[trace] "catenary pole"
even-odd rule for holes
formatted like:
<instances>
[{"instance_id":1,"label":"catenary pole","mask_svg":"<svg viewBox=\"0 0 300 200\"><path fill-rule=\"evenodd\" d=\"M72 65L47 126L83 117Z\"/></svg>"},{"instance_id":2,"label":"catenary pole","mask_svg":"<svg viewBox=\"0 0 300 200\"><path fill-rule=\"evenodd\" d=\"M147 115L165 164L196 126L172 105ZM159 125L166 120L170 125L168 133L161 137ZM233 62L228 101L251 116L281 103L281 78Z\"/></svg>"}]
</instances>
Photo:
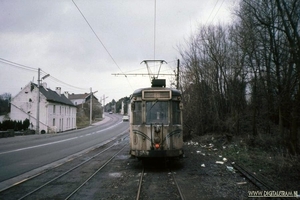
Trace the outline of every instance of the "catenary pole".
<instances>
[{"instance_id":1,"label":"catenary pole","mask_svg":"<svg viewBox=\"0 0 300 200\"><path fill-rule=\"evenodd\" d=\"M179 91L179 71L180 61L178 58L177 63L177 75L176 77L177 81L176 79L177 84L176 87Z\"/></svg>"}]
</instances>

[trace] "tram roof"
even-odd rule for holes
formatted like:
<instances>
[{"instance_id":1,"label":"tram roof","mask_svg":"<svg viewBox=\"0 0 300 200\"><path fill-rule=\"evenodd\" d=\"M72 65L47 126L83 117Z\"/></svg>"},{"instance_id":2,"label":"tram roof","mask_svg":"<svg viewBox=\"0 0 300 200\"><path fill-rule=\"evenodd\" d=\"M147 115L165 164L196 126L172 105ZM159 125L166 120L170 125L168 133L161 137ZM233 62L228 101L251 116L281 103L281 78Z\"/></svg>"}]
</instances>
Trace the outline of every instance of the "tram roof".
<instances>
[{"instance_id":1,"label":"tram roof","mask_svg":"<svg viewBox=\"0 0 300 200\"><path fill-rule=\"evenodd\" d=\"M132 97L141 97L142 95L142 91L149 90L160 90L164 91L168 90L166 91L171 90L172 92L172 96L180 96L181 94L182 93L178 90L173 88L155 87L151 87L147 88L140 88L135 90L131 96Z\"/></svg>"}]
</instances>

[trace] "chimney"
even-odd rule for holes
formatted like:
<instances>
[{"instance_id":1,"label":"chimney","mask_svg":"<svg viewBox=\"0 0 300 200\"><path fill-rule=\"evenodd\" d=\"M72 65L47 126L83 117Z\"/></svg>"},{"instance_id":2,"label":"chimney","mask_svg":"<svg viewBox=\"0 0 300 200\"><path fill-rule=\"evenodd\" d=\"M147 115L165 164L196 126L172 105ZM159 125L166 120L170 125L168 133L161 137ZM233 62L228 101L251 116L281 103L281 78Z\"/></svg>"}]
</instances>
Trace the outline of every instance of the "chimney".
<instances>
[{"instance_id":1,"label":"chimney","mask_svg":"<svg viewBox=\"0 0 300 200\"><path fill-rule=\"evenodd\" d=\"M56 92L60 97L61 93L61 87L56 87Z\"/></svg>"},{"instance_id":2,"label":"chimney","mask_svg":"<svg viewBox=\"0 0 300 200\"><path fill-rule=\"evenodd\" d=\"M44 88L45 89L47 89L47 83L45 82L43 82L42 85Z\"/></svg>"},{"instance_id":3,"label":"chimney","mask_svg":"<svg viewBox=\"0 0 300 200\"><path fill-rule=\"evenodd\" d=\"M67 99L69 99L69 95L68 91L65 91L64 94L65 95Z\"/></svg>"}]
</instances>

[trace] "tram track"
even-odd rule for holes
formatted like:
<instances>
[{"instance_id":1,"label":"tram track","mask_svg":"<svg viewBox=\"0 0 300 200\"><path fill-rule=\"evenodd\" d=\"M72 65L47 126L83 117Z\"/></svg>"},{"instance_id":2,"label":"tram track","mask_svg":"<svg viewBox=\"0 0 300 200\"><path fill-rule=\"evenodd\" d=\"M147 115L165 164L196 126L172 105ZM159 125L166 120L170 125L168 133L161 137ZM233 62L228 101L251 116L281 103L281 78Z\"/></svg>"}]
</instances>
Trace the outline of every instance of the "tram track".
<instances>
[{"instance_id":1,"label":"tram track","mask_svg":"<svg viewBox=\"0 0 300 200\"><path fill-rule=\"evenodd\" d=\"M234 161L233 167L237 170L244 176L253 184L259 189L262 190L272 190L271 186L270 186L265 182L263 181L254 174L248 169L244 166L235 162Z\"/></svg>"},{"instance_id":2,"label":"tram track","mask_svg":"<svg viewBox=\"0 0 300 200\"><path fill-rule=\"evenodd\" d=\"M91 179L101 170L119 154L127 145L124 145L123 148L122 148L110 158L96 171L89 177L79 186L70 194L65 198L66 200L69 199L78 191Z\"/></svg>"},{"instance_id":3,"label":"tram track","mask_svg":"<svg viewBox=\"0 0 300 200\"><path fill-rule=\"evenodd\" d=\"M176 172L174 171L170 168L169 167L165 169L155 168L148 168L145 165L140 173L140 176L138 184L138 189L136 197L136 200L145 199L155 199L155 198L157 194L160 199L177 199L184 200L185 198L182 192L182 190L176 179Z\"/></svg>"},{"instance_id":4,"label":"tram track","mask_svg":"<svg viewBox=\"0 0 300 200\"><path fill-rule=\"evenodd\" d=\"M129 144L122 145L125 137L122 136L102 146L92 150L76 158L71 159L64 163L42 172L10 186L4 190L0 191L0 199L42 199L46 198L51 199L68 199L74 195L78 191L110 162Z\"/></svg>"},{"instance_id":5,"label":"tram track","mask_svg":"<svg viewBox=\"0 0 300 200\"><path fill-rule=\"evenodd\" d=\"M262 180L266 178L264 177L260 177L257 175L256 175L244 166L242 164L234 162L233 167L239 172L256 187L261 191L280 191L279 189L274 186L269 184L270 183L265 180ZM275 198L277 199L281 199L283 198L277 197Z\"/></svg>"}]
</instances>

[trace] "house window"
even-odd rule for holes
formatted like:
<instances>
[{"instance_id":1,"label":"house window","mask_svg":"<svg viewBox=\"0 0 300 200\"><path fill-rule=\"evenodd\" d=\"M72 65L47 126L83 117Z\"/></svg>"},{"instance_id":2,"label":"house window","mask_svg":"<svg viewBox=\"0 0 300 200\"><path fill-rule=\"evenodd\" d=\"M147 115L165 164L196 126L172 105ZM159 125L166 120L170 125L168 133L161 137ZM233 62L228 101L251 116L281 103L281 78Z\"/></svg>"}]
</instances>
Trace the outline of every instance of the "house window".
<instances>
[{"instance_id":1,"label":"house window","mask_svg":"<svg viewBox=\"0 0 300 200\"><path fill-rule=\"evenodd\" d=\"M53 113L55 114L56 107L57 106L53 105Z\"/></svg>"},{"instance_id":2,"label":"house window","mask_svg":"<svg viewBox=\"0 0 300 200\"><path fill-rule=\"evenodd\" d=\"M55 126L55 118L53 118L53 126Z\"/></svg>"}]
</instances>

